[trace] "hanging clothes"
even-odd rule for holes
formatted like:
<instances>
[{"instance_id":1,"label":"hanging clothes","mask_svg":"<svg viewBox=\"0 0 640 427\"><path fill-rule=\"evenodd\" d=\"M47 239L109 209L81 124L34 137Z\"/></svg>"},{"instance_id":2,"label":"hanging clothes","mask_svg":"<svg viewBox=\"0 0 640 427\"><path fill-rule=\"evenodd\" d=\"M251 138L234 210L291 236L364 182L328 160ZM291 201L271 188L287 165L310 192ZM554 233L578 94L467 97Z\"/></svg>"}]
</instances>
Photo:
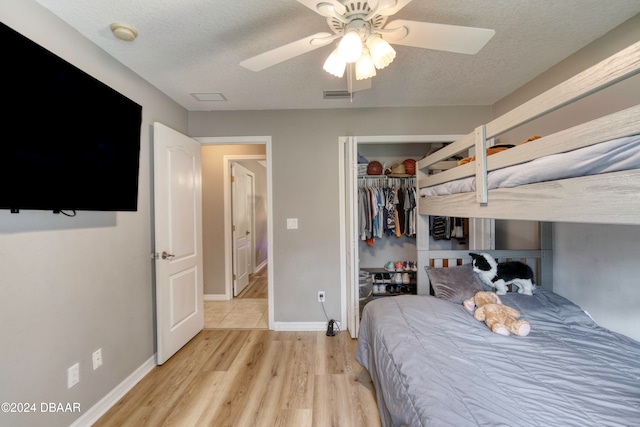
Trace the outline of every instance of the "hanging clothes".
<instances>
[{"instance_id":1,"label":"hanging clothes","mask_svg":"<svg viewBox=\"0 0 640 427\"><path fill-rule=\"evenodd\" d=\"M430 227L430 233L434 240L444 240L442 239L450 240L453 238L460 240L462 242L466 240L465 231L465 223L467 220L463 218L436 216L431 216L429 221Z\"/></svg>"},{"instance_id":2,"label":"hanging clothes","mask_svg":"<svg viewBox=\"0 0 640 427\"><path fill-rule=\"evenodd\" d=\"M375 246L375 239L392 236L400 237L405 236L414 237L416 233L416 215L417 209L415 188L413 186L413 180L408 180L396 178L387 178L383 176L378 178L365 177L359 180L358 191L358 218L359 222L358 231L360 239L367 242L370 246Z\"/></svg>"}]
</instances>

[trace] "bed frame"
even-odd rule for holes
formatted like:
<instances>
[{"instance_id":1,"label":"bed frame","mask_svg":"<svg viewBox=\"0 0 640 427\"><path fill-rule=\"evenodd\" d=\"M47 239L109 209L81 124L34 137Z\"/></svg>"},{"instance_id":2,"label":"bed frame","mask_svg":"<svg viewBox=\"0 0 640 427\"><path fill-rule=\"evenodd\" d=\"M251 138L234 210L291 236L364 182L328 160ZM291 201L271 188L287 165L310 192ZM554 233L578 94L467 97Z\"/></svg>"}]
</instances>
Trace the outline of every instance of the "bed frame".
<instances>
[{"instance_id":1,"label":"bed frame","mask_svg":"<svg viewBox=\"0 0 640 427\"><path fill-rule=\"evenodd\" d=\"M418 210L420 215L435 215L459 217L543 221L624 224L640 224L640 169L524 185L517 188L487 189L487 172L525 162L547 155L564 152L612 139L640 133L640 105L623 110L564 130L486 157L487 141L623 80L640 73L640 41L625 49L490 122L477 128L470 134L417 162L418 187L422 188L470 176L476 176L476 192L425 198L419 197ZM428 171L442 168L443 162L460 153L464 156L471 147L475 147L476 161L431 175Z\"/></svg>"},{"instance_id":2,"label":"bed frame","mask_svg":"<svg viewBox=\"0 0 640 427\"><path fill-rule=\"evenodd\" d=\"M472 263L469 252L482 252L491 254L498 262L515 261L519 261L524 263L531 267L534 273L534 282L538 286L552 290L552 258L550 249L538 249L534 250L433 250L428 252L428 260L426 264L431 267L443 268ZM428 292L433 295L431 286ZM426 279L428 282L428 275Z\"/></svg>"}]
</instances>

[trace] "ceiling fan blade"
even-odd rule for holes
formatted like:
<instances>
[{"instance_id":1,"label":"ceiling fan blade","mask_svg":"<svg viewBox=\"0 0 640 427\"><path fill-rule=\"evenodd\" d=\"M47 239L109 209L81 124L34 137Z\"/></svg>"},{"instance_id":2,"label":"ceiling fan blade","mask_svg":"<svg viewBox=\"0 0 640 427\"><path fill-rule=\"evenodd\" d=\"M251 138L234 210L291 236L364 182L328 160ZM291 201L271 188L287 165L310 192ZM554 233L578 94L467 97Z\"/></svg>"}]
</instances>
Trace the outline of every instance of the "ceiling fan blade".
<instances>
[{"instance_id":1,"label":"ceiling fan blade","mask_svg":"<svg viewBox=\"0 0 640 427\"><path fill-rule=\"evenodd\" d=\"M466 54L477 54L495 34L495 30L433 23L404 20L394 20L385 26L382 36L388 43ZM398 29L398 31L385 32L393 29ZM407 31L402 31L403 26Z\"/></svg>"},{"instance_id":2,"label":"ceiling fan blade","mask_svg":"<svg viewBox=\"0 0 640 427\"><path fill-rule=\"evenodd\" d=\"M271 50L265 52L240 62L241 66L253 71L260 71L277 64L314 50L318 48L327 45L338 36L325 32L320 32Z\"/></svg>"},{"instance_id":3,"label":"ceiling fan blade","mask_svg":"<svg viewBox=\"0 0 640 427\"><path fill-rule=\"evenodd\" d=\"M325 17L334 17L336 13L338 15L342 15L346 12L346 8L343 4L336 0L296 0L300 3L306 6L315 12ZM332 15L332 10L336 12Z\"/></svg>"},{"instance_id":4,"label":"ceiling fan blade","mask_svg":"<svg viewBox=\"0 0 640 427\"><path fill-rule=\"evenodd\" d=\"M378 6L377 14L385 16L389 16L395 14L413 0L378 0L379 5Z\"/></svg>"}]
</instances>

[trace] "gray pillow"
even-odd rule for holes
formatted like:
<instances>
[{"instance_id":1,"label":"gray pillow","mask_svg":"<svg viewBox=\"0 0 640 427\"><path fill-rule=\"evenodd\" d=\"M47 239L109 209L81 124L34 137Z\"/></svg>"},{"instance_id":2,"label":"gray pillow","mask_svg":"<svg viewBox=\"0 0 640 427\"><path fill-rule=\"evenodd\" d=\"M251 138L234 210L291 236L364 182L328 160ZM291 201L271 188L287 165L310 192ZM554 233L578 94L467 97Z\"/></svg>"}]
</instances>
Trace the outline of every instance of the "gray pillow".
<instances>
[{"instance_id":1,"label":"gray pillow","mask_svg":"<svg viewBox=\"0 0 640 427\"><path fill-rule=\"evenodd\" d=\"M439 268L426 266L425 268L434 292L435 297L457 303L461 303L465 300L474 296L476 292L484 290L481 282L477 275L473 270L472 264L465 264L465 265L443 268Z\"/></svg>"}]
</instances>

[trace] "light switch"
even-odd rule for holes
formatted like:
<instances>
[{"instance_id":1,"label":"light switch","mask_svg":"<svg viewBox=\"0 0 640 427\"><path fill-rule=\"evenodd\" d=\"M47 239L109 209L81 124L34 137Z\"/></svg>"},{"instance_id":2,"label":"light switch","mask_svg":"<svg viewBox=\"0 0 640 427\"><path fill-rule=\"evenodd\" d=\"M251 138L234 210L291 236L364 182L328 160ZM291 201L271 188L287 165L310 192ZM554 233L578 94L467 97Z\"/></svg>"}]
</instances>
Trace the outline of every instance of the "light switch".
<instances>
[{"instance_id":1,"label":"light switch","mask_svg":"<svg viewBox=\"0 0 640 427\"><path fill-rule=\"evenodd\" d=\"M298 219L296 218L287 218L287 229L298 229Z\"/></svg>"}]
</instances>

